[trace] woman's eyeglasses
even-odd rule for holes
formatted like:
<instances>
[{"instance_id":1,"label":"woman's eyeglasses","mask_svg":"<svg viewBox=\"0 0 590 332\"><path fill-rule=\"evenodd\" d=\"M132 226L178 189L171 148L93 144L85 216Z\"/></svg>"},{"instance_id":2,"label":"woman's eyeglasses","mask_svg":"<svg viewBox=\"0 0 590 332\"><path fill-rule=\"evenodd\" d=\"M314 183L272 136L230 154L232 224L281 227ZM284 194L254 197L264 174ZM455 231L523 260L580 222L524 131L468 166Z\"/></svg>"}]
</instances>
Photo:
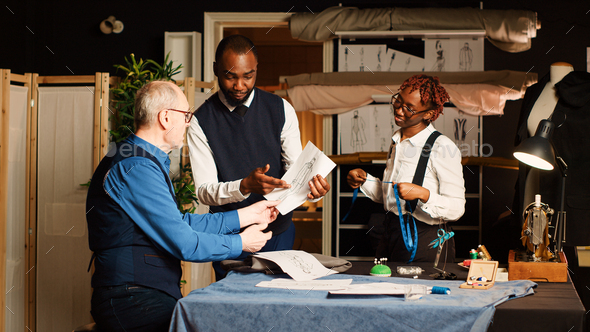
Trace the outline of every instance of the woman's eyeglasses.
<instances>
[{"instance_id":1,"label":"woman's eyeglasses","mask_svg":"<svg viewBox=\"0 0 590 332\"><path fill-rule=\"evenodd\" d=\"M401 106L402 110L406 113L406 116L411 117L417 114L429 111L430 110L426 110L417 112L411 109L411 108L401 102L400 98L400 94L398 93L392 97L391 110L399 109Z\"/></svg>"}]
</instances>

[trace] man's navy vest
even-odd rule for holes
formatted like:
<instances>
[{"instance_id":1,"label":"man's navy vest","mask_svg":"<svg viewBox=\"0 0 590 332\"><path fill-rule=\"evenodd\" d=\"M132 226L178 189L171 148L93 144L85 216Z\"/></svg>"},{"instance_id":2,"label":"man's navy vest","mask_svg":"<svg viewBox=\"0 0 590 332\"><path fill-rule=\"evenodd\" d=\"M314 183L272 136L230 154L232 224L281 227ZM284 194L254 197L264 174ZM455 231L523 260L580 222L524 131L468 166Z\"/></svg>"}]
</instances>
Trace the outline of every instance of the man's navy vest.
<instances>
[{"instance_id":1,"label":"man's navy vest","mask_svg":"<svg viewBox=\"0 0 590 332\"><path fill-rule=\"evenodd\" d=\"M255 88L254 97L248 110L243 117L228 110L216 94L210 98L197 110L195 114L212 150L218 174L218 182L227 182L245 178L256 168L270 164L270 170L265 174L280 179L284 174L284 167L282 161L281 133L285 122L285 112L282 98L273 94ZM251 193L248 199L240 202L210 207L211 212L228 211L246 207L265 198L259 194ZM288 229L292 221L292 213L285 215L279 215L275 221L269 225L266 231L273 231L273 235L277 235Z\"/></svg>"},{"instance_id":2,"label":"man's navy vest","mask_svg":"<svg viewBox=\"0 0 590 332\"><path fill-rule=\"evenodd\" d=\"M180 290L181 268L179 260L166 252L156 247L144 232L140 229L120 206L109 196L103 187L103 183L110 169L119 162L130 157L138 156L150 159L159 167L170 188L170 180L168 175L154 156L138 146L126 141L118 144L114 156L111 150L101 161L92 178L87 197L87 218L90 248L94 253L95 272L92 277L92 288L128 284L140 285L160 290L178 299L182 297ZM128 148L124 149L125 156L121 156L121 144L131 145L133 152ZM170 194L175 201L174 191L170 189Z\"/></svg>"}]
</instances>

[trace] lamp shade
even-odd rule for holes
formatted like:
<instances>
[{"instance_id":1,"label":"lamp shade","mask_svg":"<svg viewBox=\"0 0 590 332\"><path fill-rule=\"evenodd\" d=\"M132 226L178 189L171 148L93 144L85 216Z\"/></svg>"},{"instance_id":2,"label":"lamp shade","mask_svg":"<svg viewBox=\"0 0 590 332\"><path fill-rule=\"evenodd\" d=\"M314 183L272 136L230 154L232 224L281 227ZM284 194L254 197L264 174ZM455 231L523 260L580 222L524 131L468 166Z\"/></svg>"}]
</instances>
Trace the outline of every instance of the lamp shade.
<instances>
[{"instance_id":1,"label":"lamp shade","mask_svg":"<svg viewBox=\"0 0 590 332\"><path fill-rule=\"evenodd\" d=\"M555 153L552 145L550 139L553 133L555 125L550 120L541 120L538 126L535 135L523 141L517 148L513 154L518 160L530 166L544 170L553 170L554 168Z\"/></svg>"}]
</instances>

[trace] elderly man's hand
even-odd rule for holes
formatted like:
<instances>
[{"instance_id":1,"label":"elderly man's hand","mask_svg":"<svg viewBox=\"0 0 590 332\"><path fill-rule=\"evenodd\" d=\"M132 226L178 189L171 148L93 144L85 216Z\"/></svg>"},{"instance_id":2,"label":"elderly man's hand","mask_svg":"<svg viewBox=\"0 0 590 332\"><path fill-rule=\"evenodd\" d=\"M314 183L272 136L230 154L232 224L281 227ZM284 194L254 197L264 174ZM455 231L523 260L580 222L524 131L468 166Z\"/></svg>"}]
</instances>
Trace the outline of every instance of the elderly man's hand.
<instances>
[{"instance_id":1,"label":"elderly man's hand","mask_svg":"<svg viewBox=\"0 0 590 332\"><path fill-rule=\"evenodd\" d=\"M267 224L273 222L277 218L279 211L275 208L281 201L272 201L262 200L251 205L237 210L239 218L240 224L240 228L243 228L253 224Z\"/></svg>"},{"instance_id":2,"label":"elderly man's hand","mask_svg":"<svg viewBox=\"0 0 590 332\"><path fill-rule=\"evenodd\" d=\"M258 251L262 249L266 243L272 236L272 232L263 233L263 230L266 228L268 224L254 224L247 228L242 232L240 234L242 241L242 250L253 253Z\"/></svg>"}]
</instances>

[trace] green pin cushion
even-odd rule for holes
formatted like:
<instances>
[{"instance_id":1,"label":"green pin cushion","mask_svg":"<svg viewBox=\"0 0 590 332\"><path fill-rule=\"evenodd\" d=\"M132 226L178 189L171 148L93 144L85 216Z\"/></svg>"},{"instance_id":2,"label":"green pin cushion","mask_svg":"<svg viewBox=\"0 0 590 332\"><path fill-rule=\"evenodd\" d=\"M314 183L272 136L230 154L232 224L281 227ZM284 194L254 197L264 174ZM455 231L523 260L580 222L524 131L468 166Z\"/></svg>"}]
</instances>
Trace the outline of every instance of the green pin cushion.
<instances>
[{"instance_id":1,"label":"green pin cushion","mask_svg":"<svg viewBox=\"0 0 590 332\"><path fill-rule=\"evenodd\" d=\"M370 275L374 276L385 277L390 277L392 273L390 268L386 265L377 264L379 265L375 265L370 271Z\"/></svg>"}]
</instances>

